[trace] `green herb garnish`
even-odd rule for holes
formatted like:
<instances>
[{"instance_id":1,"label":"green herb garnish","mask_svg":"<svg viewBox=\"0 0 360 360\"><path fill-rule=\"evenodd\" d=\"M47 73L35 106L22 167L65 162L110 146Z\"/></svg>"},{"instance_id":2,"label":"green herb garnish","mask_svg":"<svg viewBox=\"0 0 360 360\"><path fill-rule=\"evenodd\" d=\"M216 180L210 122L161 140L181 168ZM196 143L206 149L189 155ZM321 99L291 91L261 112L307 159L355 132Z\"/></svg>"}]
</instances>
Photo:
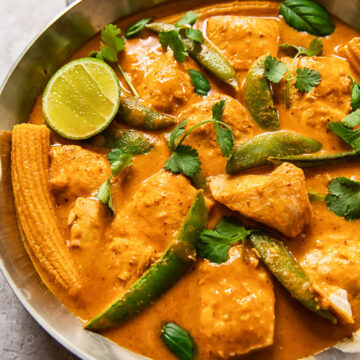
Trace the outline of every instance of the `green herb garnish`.
<instances>
[{"instance_id":1,"label":"green herb garnish","mask_svg":"<svg viewBox=\"0 0 360 360\"><path fill-rule=\"evenodd\" d=\"M282 62L281 62L276 58L270 55L266 57L265 62L265 75L268 80L274 83L279 83L283 78L285 74L288 70L287 66Z\"/></svg>"},{"instance_id":2,"label":"green herb garnish","mask_svg":"<svg viewBox=\"0 0 360 360\"><path fill-rule=\"evenodd\" d=\"M355 220L360 218L360 182L349 179L345 177L338 177L330 181L328 185L328 193L326 197L326 202L329 209L337 215L343 217L347 220Z\"/></svg>"},{"instance_id":3,"label":"green herb garnish","mask_svg":"<svg viewBox=\"0 0 360 360\"><path fill-rule=\"evenodd\" d=\"M203 230L200 236L200 240L197 245L197 251L199 256L207 259L214 263L220 264L228 260L228 252L231 246L241 241L243 245L243 260L244 258L244 244L245 240L252 232L252 230L246 230L241 221L234 216L229 217L223 217L221 221L217 225L214 230Z\"/></svg>"},{"instance_id":4,"label":"green herb garnish","mask_svg":"<svg viewBox=\"0 0 360 360\"><path fill-rule=\"evenodd\" d=\"M166 52L168 47L169 47L173 50L174 58L181 63L184 62L189 55L188 51L184 43L180 37L184 36L194 42L203 43L203 36L201 31L190 26L194 25L198 18L198 16L194 11L190 11L185 14L183 18L178 21L175 26L175 29L168 31L160 32L159 37L160 43L164 51Z\"/></svg>"},{"instance_id":5,"label":"green herb garnish","mask_svg":"<svg viewBox=\"0 0 360 360\"><path fill-rule=\"evenodd\" d=\"M201 170L201 164L199 159L197 150L187 145L182 144L185 139L192 131L201 126L210 122L213 124L216 137L216 139L224 156L228 159L232 156L234 144L232 128L221 120L225 105L225 100L221 100L212 107L212 118L195 125L185 132L187 120L185 119L173 130L169 137L168 146L172 153L170 157L166 162L163 169L169 170L175 174L182 173L188 176L196 175ZM181 139L177 141L179 137Z\"/></svg>"},{"instance_id":6,"label":"green herb garnish","mask_svg":"<svg viewBox=\"0 0 360 360\"><path fill-rule=\"evenodd\" d=\"M317 56L322 52L323 44L321 40L315 38L310 42L308 50L301 46L282 44L281 47L295 49L296 53L288 70L286 65L270 55L265 59L265 75L268 80L274 83L277 83L284 78L286 85L286 94L285 98L286 108L290 108L289 92L290 94L290 84L293 79L291 74L297 58L302 55L309 56ZM313 87L318 85L321 80L321 76L319 72L313 69L303 68L298 68L296 72L295 83L294 85L297 90L307 92L312 91Z\"/></svg>"},{"instance_id":7,"label":"green herb garnish","mask_svg":"<svg viewBox=\"0 0 360 360\"><path fill-rule=\"evenodd\" d=\"M300 91L304 92L308 92L312 90L315 86L319 85L319 84L321 80L321 76L319 72L313 69L303 68L298 68L296 72L296 80L294 86Z\"/></svg>"},{"instance_id":8,"label":"green herb garnish","mask_svg":"<svg viewBox=\"0 0 360 360\"><path fill-rule=\"evenodd\" d=\"M360 151L360 137L359 139L360 132L360 128L352 129L360 125L360 109L356 110L347 116L340 122L334 121L328 124L329 128L344 141L351 146L357 151Z\"/></svg>"},{"instance_id":9,"label":"green herb garnish","mask_svg":"<svg viewBox=\"0 0 360 360\"><path fill-rule=\"evenodd\" d=\"M280 4L280 15L284 16L285 23L299 31L305 31L316 36L325 36L330 34L335 30L335 26L327 10L321 5L309 0L286 0Z\"/></svg>"},{"instance_id":10,"label":"green herb garnish","mask_svg":"<svg viewBox=\"0 0 360 360\"><path fill-rule=\"evenodd\" d=\"M210 90L210 84L209 82L202 73L196 70L190 68L189 73L190 77L193 85L195 93L196 93L202 96L207 96Z\"/></svg>"},{"instance_id":11,"label":"green herb garnish","mask_svg":"<svg viewBox=\"0 0 360 360\"><path fill-rule=\"evenodd\" d=\"M118 61L118 53L125 49L125 38L121 35L121 31L116 25L112 24L107 24L101 32L101 36L100 51L94 51L90 52L89 57L95 57L101 60L116 64L121 74L131 90L137 99L139 96L136 90L132 84L130 80L122 68Z\"/></svg>"},{"instance_id":12,"label":"green herb garnish","mask_svg":"<svg viewBox=\"0 0 360 360\"><path fill-rule=\"evenodd\" d=\"M132 165L132 161L133 155L128 153L123 152L121 149L114 149L109 152L107 157L109 162L111 166L112 173L114 177L118 176L123 169Z\"/></svg>"},{"instance_id":13,"label":"green herb garnish","mask_svg":"<svg viewBox=\"0 0 360 360\"><path fill-rule=\"evenodd\" d=\"M164 341L166 345L171 351L171 352L181 360L193 360L195 356L196 349L196 345L191 335L187 331L176 324L170 322L163 325L162 330L161 337Z\"/></svg>"},{"instance_id":14,"label":"green herb garnish","mask_svg":"<svg viewBox=\"0 0 360 360\"><path fill-rule=\"evenodd\" d=\"M112 176L111 176L101 185L97 194L97 197L103 204L108 206L112 213L114 213L113 200L112 201L111 188L111 180Z\"/></svg>"},{"instance_id":15,"label":"green herb garnish","mask_svg":"<svg viewBox=\"0 0 360 360\"><path fill-rule=\"evenodd\" d=\"M126 38L129 38L133 37L142 31L145 27L153 18L146 18L138 21L132 25L127 28L124 34Z\"/></svg>"},{"instance_id":16,"label":"green herb garnish","mask_svg":"<svg viewBox=\"0 0 360 360\"><path fill-rule=\"evenodd\" d=\"M195 24L198 19L198 16L196 12L192 11L188 11L175 25L181 27L179 26L189 25L191 26Z\"/></svg>"},{"instance_id":17,"label":"green herb garnish","mask_svg":"<svg viewBox=\"0 0 360 360\"><path fill-rule=\"evenodd\" d=\"M351 106L353 111L360 109L360 86L355 80L352 76L349 76L352 81L352 85L351 102Z\"/></svg>"},{"instance_id":18,"label":"green herb garnish","mask_svg":"<svg viewBox=\"0 0 360 360\"><path fill-rule=\"evenodd\" d=\"M182 173L188 176L191 176L196 174L200 171L201 165L200 161L198 157L198 152L190 146L181 144L185 137L186 133L177 145L176 142L177 139L184 134L187 121L185 118L172 132L169 139L168 144L169 148L172 153L170 157L166 162L163 169L169 170L175 174Z\"/></svg>"}]
</instances>

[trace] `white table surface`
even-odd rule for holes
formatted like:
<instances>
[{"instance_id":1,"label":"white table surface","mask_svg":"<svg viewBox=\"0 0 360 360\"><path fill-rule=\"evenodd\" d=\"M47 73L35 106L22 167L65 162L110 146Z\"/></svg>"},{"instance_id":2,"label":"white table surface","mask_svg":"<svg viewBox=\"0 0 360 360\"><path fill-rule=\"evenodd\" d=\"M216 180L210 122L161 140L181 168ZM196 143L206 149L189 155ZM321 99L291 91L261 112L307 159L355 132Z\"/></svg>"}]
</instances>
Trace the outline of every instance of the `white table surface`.
<instances>
[{"instance_id":1,"label":"white table surface","mask_svg":"<svg viewBox=\"0 0 360 360\"><path fill-rule=\"evenodd\" d=\"M73 360L78 359L48 335L33 319L27 312L15 296L0 271L0 360ZM0 0L0 84L2 83L11 66L27 45L44 26L60 11L66 7L65 0Z\"/></svg>"}]
</instances>

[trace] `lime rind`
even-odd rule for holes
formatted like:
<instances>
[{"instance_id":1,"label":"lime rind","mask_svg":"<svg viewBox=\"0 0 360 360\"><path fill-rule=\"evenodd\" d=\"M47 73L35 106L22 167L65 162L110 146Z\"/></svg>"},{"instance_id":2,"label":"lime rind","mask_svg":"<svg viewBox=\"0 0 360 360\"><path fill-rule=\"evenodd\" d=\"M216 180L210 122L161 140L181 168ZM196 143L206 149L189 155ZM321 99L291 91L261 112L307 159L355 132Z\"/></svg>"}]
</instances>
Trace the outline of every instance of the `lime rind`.
<instances>
[{"instance_id":1,"label":"lime rind","mask_svg":"<svg viewBox=\"0 0 360 360\"><path fill-rule=\"evenodd\" d=\"M42 108L46 123L53 131L66 138L74 140L81 140L89 138L101 132L111 123L118 111L120 104L120 96L121 90L118 78L114 70L102 60L87 57L72 61L60 68L50 79L44 91L42 103ZM87 86L85 88L80 82L76 82L76 78L66 80L66 74L80 69L79 76L86 82ZM52 112L56 111L57 107L61 107L61 111L62 119L59 119L59 115L53 116ZM101 99L92 97L94 103L91 104L91 92L99 94L104 98ZM58 87L68 87L65 93L53 91ZM78 120L81 124L77 124L76 130L71 130L71 123ZM66 92L76 94L76 98L73 103ZM106 112L106 102L111 102L112 109ZM78 131L83 123L84 132ZM64 82L59 86L60 80ZM95 72L98 67L99 73ZM70 76L74 77L74 73Z\"/></svg>"}]
</instances>

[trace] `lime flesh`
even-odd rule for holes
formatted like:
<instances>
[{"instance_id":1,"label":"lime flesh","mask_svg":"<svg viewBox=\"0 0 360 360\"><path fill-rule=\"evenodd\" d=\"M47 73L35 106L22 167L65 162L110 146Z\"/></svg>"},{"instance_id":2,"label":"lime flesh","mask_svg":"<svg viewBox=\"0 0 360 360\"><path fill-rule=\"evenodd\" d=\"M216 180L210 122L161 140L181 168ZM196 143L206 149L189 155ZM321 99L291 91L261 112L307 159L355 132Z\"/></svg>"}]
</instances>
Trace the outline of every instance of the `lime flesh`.
<instances>
[{"instance_id":1,"label":"lime flesh","mask_svg":"<svg viewBox=\"0 0 360 360\"><path fill-rule=\"evenodd\" d=\"M71 62L59 69L52 77L48 83L45 90L42 101L42 107L47 125L59 134L66 138L73 139L86 139L102 131L108 126L115 116L118 110L120 103L120 85L116 74L112 68L102 60L91 58L83 58Z\"/></svg>"}]
</instances>

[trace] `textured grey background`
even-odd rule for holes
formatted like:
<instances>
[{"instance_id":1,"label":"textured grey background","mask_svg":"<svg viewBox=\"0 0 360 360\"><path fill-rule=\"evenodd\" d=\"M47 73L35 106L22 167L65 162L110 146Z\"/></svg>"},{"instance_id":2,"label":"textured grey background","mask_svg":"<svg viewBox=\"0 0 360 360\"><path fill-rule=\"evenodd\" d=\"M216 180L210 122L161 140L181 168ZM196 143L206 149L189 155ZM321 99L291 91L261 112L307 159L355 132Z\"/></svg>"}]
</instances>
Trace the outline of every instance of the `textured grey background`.
<instances>
[{"instance_id":1,"label":"textured grey background","mask_svg":"<svg viewBox=\"0 0 360 360\"><path fill-rule=\"evenodd\" d=\"M55 341L38 325L22 306L9 287L0 271L0 360L73 360L78 359ZM66 7L65 0L0 0L0 84L2 83L12 64L35 35L60 11Z\"/></svg>"}]
</instances>

